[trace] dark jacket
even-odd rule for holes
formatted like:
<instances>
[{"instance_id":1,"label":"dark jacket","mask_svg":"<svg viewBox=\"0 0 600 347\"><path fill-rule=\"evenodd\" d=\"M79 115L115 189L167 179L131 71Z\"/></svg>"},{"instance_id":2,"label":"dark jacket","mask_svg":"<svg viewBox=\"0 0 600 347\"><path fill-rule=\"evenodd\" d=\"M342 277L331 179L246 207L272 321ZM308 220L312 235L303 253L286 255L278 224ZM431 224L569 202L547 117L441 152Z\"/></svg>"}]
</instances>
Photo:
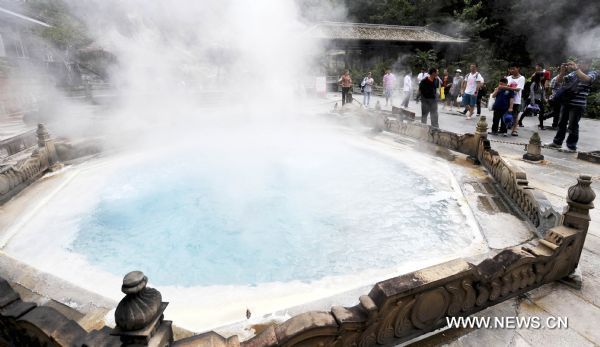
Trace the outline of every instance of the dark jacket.
<instances>
[{"instance_id":1,"label":"dark jacket","mask_svg":"<svg viewBox=\"0 0 600 347\"><path fill-rule=\"evenodd\" d=\"M422 98L429 99L435 99L436 97L436 80L431 80L428 78L424 78L419 84L419 90L422 97Z\"/></svg>"}]
</instances>

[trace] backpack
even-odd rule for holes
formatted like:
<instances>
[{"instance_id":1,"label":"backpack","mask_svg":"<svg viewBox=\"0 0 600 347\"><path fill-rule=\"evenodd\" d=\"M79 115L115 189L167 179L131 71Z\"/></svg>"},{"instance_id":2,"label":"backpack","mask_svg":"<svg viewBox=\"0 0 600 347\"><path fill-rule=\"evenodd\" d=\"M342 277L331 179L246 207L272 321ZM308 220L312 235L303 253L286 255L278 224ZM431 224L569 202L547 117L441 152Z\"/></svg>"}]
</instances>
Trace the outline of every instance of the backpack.
<instances>
[{"instance_id":1,"label":"backpack","mask_svg":"<svg viewBox=\"0 0 600 347\"><path fill-rule=\"evenodd\" d=\"M507 129L508 129L512 128L513 124L513 116L510 112L506 112L503 116L503 121Z\"/></svg>"},{"instance_id":2,"label":"backpack","mask_svg":"<svg viewBox=\"0 0 600 347\"><path fill-rule=\"evenodd\" d=\"M365 77L360 84L360 88L361 92L365 93L364 92L364 88L365 89L367 82L366 84L367 80L367 77Z\"/></svg>"}]
</instances>

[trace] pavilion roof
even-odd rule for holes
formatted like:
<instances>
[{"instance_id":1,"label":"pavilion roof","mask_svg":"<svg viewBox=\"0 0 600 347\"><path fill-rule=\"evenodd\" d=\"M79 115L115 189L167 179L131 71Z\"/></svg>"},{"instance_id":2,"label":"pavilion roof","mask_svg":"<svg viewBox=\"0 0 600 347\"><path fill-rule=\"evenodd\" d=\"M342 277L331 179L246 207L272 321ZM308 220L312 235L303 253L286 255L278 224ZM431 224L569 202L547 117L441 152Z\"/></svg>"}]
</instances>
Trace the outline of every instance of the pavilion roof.
<instances>
[{"instance_id":1,"label":"pavilion roof","mask_svg":"<svg viewBox=\"0 0 600 347\"><path fill-rule=\"evenodd\" d=\"M332 22L322 22L315 25L309 30L309 34L317 38L324 39L380 41L403 42L426 42L449 43L465 43L467 40L456 38L443 34L434 31L422 26L406 26L358 23Z\"/></svg>"}]
</instances>

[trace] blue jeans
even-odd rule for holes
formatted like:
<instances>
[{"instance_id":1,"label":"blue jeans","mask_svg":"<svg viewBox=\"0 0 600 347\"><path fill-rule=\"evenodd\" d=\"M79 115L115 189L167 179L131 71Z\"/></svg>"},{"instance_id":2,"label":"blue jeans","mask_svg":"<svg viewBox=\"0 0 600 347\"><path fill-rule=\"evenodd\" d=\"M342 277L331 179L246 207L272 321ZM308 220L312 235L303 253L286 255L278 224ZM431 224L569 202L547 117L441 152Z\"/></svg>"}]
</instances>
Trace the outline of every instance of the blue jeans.
<instances>
[{"instance_id":1,"label":"blue jeans","mask_svg":"<svg viewBox=\"0 0 600 347\"><path fill-rule=\"evenodd\" d=\"M565 104L561 106L560 119L558 125L558 130L553 140L554 144L561 145L565 138L567 129L569 130L569 134L566 140L567 147L570 149L576 149L579 136L578 134L579 130L579 121L585 110L585 107L579 106L574 106Z\"/></svg>"},{"instance_id":2,"label":"blue jeans","mask_svg":"<svg viewBox=\"0 0 600 347\"><path fill-rule=\"evenodd\" d=\"M370 100L371 92L366 92L366 90L363 94L363 104L364 106L368 106L370 102Z\"/></svg>"}]
</instances>

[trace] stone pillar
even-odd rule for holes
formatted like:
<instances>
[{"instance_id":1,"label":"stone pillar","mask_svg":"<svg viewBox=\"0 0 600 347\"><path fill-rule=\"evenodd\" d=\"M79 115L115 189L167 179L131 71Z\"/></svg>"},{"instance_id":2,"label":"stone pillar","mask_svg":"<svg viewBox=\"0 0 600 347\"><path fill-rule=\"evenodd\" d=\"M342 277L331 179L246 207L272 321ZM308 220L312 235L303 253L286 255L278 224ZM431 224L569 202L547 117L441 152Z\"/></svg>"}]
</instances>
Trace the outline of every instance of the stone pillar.
<instances>
[{"instance_id":1,"label":"stone pillar","mask_svg":"<svg viewBox=\"0 0 600 347\"><path fill-rule=\"evenodd\" d=\"M480 136L482 138L487 138L487 133L488 127L486 119L486 116L481 115L479 119L476 126L476 134Z\"/></svg>"},{"instance_id":2,"label":"stone pillar","mask_svg":"<svg viewBox=\"0 0 600 347\"><path fill-rule=\"evenodd\" d=\"M480 163L479 156L484 148L487 137L487 132L488 128L486 116L481 115L476 125L476 130L471 142L468 150L470 155L466 158L474 164L479 165Z\"/></svg>"},{"instance_id":3,"label":"stone pillar","mask_svg":"<svg viewBox=\"0 0 600 347\"><path fill-rule=\"evenodd\" d=\"M532 161L539 161L544 159L544 157L541 153L541 139L538 133L534 132L531 137L527 146L527 153L523 155L523 159L529 160Z\"/></svg>"},{"instance_id":4,"label":"stone pillar","mask_svg":"<svg viewBox=\"0 0 600 347\"><path fill-rule=\"evenodd\" d=\"M40 149L45 149L47 153L48 162L50 170L55 170L60 168L63 166L59 162L54 143L54 140L51 139L49 133L43 124L39 122L36 132L38 140L38 146Z\"/></svg>"},{"instance_id":5,"label":"stone pillar","mask_svg":"<svg viewBox=\"0 0 600 347\"><path fill-rule=\"evenodd\" d=\"M567 202L568 205L563 212L563 220L562 224L567 227L576 229L582 234L580 244L578 245L577 256L575 264L578 264L581 254L589 226L590 219L591 221L589 210L594 208L593 202L596 196L590 185L592 184L591 175L581 174L578 179L578 183L572 186L568 189Z\"/></svg>"},{"instance_id":6,"label":"stone pillar","mask_svg":"<svg viewBox=\"0 0 600 347\"><path fill-rule=\"evenodd\" d=\"M115 318L116 326L110 335L119 336L122 343L121 347L137 347L148 346L165 347L170 346L173 341L172 322L164 320L163 313L168 303L163 301L160 292L155 289L146 287L148 278L140 271L134 271L129 273L124 277L121 289L126 295L119 303L115 312Z\"/></svg>"}]
</instances>

